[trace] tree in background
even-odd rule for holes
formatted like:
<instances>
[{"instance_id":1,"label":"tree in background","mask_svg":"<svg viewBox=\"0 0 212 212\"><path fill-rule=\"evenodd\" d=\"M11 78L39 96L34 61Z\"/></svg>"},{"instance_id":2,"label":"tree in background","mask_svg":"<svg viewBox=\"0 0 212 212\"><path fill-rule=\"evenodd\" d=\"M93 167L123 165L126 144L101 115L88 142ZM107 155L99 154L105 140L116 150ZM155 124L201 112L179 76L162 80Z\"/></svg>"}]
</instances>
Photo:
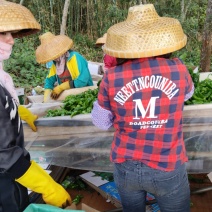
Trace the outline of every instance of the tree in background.
<instances>
[{"instance_id":1,"label":"tree in background","mask_svg":"<svg viewBox=\"0 0 212 212\"><path fill-rule=\"evenodd\" d=\"M140 3L153 3L160 16L165 16L179 19L188 38L187 44L185 48L176 52L175 56L180 57L190 69L201 65L200 71L210 71L210 67L212 63L211 58L211 9L211 0L159 0L95 0L39 0L7 0L22 4L30 9L42 27L42 32L23 39L18 39L12 54L11 59L7 61L6 67L13 72L12 73L18 81L15 81L16 85L25 87L30 83L32 87L35 84L39 85L39 81L44 82L43 78L46 72L42 72L46 67L37 65L34 54L35 50L40 43L39 39L39 35L49 31L55 34L65 33L74 40L74 50L79 52L88 60L98 62L102 62L102 50L99 48L95 48L95 43L96 39L104 34L108 29L111 26L126 19L129 7L133 6ZM20 57L20 48L24 49L23 53L24 57ZM18 58L14 62L13 58ZM34 71L36 68L36 75ZM31 65L29 68L29 62Z\"/></svg>"},{"instance_id":2,"label":"tree in background","mask_svg":"<svg viewBox=\"0 0 212 212\"><path fill-rule=\"evenodd\" d=\"M202 44L201 53L200 68L202 72L207 72L211 71L211 64L212 46L212 0L208 0L208 5L206 14L206 18L204 26L204 29L202 37Z\"/></svg>"},{"instance_id":3,"label":"tree in background","mask_svg":"<svg viewBox=\"0 0 212 212\"><path fill-rule=\"evenodd\" d=\"M66 0L64 4L63 14L61 27L60 30L60 34L63 34L64 35L66 30L66 26L68 13L70 2L70 0Z\"/></svg>"},{"instance_id":4,"label":"tree in background","mask_svg":"<svg viewBox=\"0 0 212 212\"><path fill-rule=\"evenodd\" d=\"M190 1L186 4L188 5L185 5L185 1L183 0L181 0L181 15L180 20L181 18L181 22L182 24L185 20L188 10L189 6L190 8L191 0L188 0Z\"/></svg>"}]
</instances>

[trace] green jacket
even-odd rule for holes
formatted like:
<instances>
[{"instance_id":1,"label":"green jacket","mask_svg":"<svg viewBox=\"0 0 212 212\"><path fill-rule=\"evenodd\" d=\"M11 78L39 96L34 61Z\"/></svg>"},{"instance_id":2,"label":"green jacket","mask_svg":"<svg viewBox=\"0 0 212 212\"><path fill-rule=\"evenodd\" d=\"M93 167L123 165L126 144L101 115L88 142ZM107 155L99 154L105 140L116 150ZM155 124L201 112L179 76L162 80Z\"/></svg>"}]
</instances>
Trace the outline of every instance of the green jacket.
<instances>
[{"instance_id":1,"label":"green jacket","mask_svg":"<svg viewBox=\"0 0 212 212\"><path fill-rule=\"evenodd\" d=\"M39 204L33 203L29 205L24 211L25 212L86 212L83 210L75 210L69 209L71 210L66 209L62 209L55 206L50 205L46 204Z\"/></svg>"},{"instance_id":2,"label":"green jacket","mask_svg":"<svg viewBox=\"0 0 212 212\"><path fill-rule=\"evenodd\" d=\"M93 84L92 78L88 68L88 64L84 57L77 52L73 51L69 51L70 55L69 56L66 64L67 66L73 81L74 82L69 84L71 85L72 84L76 88L78 88L88 86L92 86ZM45 80L45 83L44 88L53 90L55 82L58 82L58 84L61 84L61 80L59 78L56 73L56 66L54 62L52 61L51 61L46 64L47 69L48 68L49 68L49 72Z\"/></svg>"}]
</instances>

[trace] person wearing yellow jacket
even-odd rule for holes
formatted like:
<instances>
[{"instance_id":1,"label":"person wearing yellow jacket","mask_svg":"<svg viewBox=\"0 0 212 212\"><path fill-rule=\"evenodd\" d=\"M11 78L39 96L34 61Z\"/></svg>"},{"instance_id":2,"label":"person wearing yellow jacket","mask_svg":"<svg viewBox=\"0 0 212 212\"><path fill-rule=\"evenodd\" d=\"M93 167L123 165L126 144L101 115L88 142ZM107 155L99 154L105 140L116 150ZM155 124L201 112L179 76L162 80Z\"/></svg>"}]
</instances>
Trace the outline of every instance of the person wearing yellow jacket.
<instances>
[{"instance_id":1,"label":"person wearing yellow jacket","mask_svg":"<svg viewBox=\"0 0 212 212\"><path fill-rule=\"evenodd\" d=\"M72 50L73 42L68 36L64 35L60 35L54 36L51 32L47 32L40 36L41 45L36 49L36 58L37 62L42 64L46 63L46 67L50 70L49 71L45 81L44 89L45 87L44 96L44 103L49 101L50 97L56 100L64 90L75 88L79 88L94 85L88 67L88 63L82 55L77 52Z\"/></svg>"},{"instance_id":2,"label":"person wearing yellow jacket","mask_svg":"<svg viewBox=\"0 0 212 212\"><path fill-rule=\"evenodd\" d=\"M30 160L30 154L24 147L24 139L23 128L20 116L27 121L32 127L34 121L37 117L32 114L28 109L23 106L18 106L17 96L14 92L12 78L5 74L3 67L3 61L9 58L11 53L14 42L14 38L23 37L38 32L41 27L32 14L27 8L21 5L3 0L0 0L0 212L23 212L25 208L29 205L29 200L27 188L35 192L42 194L43 200L48 204L59 207L64 207L67 205L71 204L71 197L62 186L57 183L36 163Z\"/></svg>"}]
</instances>

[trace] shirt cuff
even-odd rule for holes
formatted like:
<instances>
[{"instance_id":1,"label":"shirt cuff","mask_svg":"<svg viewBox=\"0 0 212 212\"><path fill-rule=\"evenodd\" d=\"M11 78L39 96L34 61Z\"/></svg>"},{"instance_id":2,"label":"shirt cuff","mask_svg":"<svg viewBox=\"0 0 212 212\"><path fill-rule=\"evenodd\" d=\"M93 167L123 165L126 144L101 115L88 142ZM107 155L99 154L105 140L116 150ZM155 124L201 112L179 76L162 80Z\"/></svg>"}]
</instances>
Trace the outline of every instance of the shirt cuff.
<instances>
[{"instance_id":1,"label":"shirt cuff","mask_svg":"<svg viewBox=\"0 0 212 212\"><path fill-rule=\"evenodd\" d=\"M112 113L110 113L112 112L101 107L98 103L98 101L95 101L93 104L93 108L91 114L92 121L95 126L103 130L107 130L113 125L113 121L114 117Z\"/></svg>"},{"instance_id":2,"label":"shirt cuff","mask_svg":"<svg viewBox=\"0 0 212 212\"><path fill-rule=\"evenodd\" d=\"M30 161L29 161L23 156L22 155L8 171L11 175L12 178L17 179L24 175L29 168L31 164Z\"/></svg>"},{"instance_id":3,"label":"shirt cuff","mask_svg":"<svg viewBox=\"0 0 212 212\"><path fill-rule=\"evenodd\" d=\"M70 88L75 88L74 83L74 81L72 79L69 84L70 84Z\"/></svg>"},{"instance_id":4,"label":"shirt cuff","mask_svg":"<svg viewBox=\"0 0 212 212\"><path fill-rule=\"evenodd\" d=\"M191 91L187 94L185 95L184 100L185 101L186 101L191 98L194 92L194 85L193 83Z\"/></svg>"}]
</instances>

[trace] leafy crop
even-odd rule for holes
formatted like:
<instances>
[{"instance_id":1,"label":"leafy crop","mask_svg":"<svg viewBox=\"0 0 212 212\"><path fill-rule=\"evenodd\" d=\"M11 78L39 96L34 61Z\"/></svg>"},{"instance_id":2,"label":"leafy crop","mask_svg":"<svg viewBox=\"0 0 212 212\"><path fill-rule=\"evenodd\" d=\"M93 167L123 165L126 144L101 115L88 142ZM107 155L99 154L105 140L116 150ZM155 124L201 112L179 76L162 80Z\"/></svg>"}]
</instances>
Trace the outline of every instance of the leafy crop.
<instances>
[{"instance_id":1,"label":"leafy crop","mask_svg":"<svg viewBox=\"0 0 212 212\"><path fill-rule=\"evenodd\" d=\"M212 80L210 78L206 78L206 79L198 83L196 87L195 88L193 96L185 103L186 105L195 104L200 104L211 103L212 101Z\"/></svg>"},{"instance_id":2,"label":"leafy crop","mask_svg":"<svg viewBox=\"0 0 212 212\"><path fill-rule=\"evenodd\" d=\"M69 115L72 117L79 114L84 114L91 113L91 111L93 107L93 103L97 98L98 92L98 88L97 88L93 90L90 89L80 94L67 96L64 101L64 105L59 109L53 110L48 110L46 116L46 117L63 116Z\"/></svg>"},{"instance_id":3,"label":"leafy crop","mask_svg":"<svg viewBox=\"0 0 212 212\"><path fill-rule=\"evenodd\" d=\"M47 73L47 72L44 66L37 63L35 57L35 49L33 45L34 42L31 40L21 39L17 39L15 45L14 45L12 54L10 59L4 62L4 70L8 72L11 76L13 79L15 86L16 87L20 87L25 88L25 94L29 94L34 87L39 86L37 85L43 86L44 80Z\"/></svg>"}]
</instances>

